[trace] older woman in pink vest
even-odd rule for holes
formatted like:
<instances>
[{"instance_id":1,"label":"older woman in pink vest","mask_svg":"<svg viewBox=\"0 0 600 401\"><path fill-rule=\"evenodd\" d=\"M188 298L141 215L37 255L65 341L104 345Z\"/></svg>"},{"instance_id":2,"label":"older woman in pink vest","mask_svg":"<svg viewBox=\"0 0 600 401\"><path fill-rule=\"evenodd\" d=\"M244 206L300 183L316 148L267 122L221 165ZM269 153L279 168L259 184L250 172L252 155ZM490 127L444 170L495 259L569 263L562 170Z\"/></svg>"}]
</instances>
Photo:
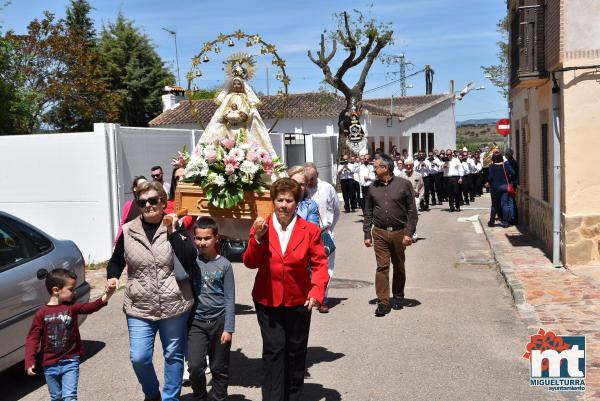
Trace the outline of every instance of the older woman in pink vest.
<instances>
[{"instance_id":1,"label":"older woman in pink vest","mask_svg":"<svg viewBox=\"0 0 600 401\"><path fill-rule=\"evenodd\" d=\"M130 357L135 373L144 393L146 401L162 400L158 381L152 362L155 337L157 333L160 335L165 362L162 401L179 400L183 371L183 361L188 315L193 303L193 296L189 280L179 274L175 268L176 258L191 273L195 265L196 249L186 230L177 224L177 219L173 216L173 224L167 226L162 223L165 216L164 210L167 203L167 195L161 183L145 181L139 184L136 189L137 197L136 202L142 213L139 217L124 225L107 268L107 279L112 284L116 284L126 264L128 271L123 309L125 313L129 332Z\"/></svg>"}]
</instances>

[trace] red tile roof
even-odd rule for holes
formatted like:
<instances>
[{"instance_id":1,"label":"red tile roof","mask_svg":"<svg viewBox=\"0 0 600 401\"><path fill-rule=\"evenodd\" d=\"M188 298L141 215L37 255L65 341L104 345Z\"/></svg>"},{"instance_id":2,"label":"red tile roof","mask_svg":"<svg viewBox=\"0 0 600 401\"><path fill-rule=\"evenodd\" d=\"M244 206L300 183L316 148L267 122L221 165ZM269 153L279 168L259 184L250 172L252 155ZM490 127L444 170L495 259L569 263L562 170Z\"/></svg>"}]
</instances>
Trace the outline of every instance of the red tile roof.
<instances>
[{"instance_id":1,"label":"red tile roof","mask_svg":"<svg viewBox=\"0 0 600 401\"><path fill-rule=\"evenodd\" d=\"M289 94L284 118L310 119L317 118L337 118L341 110L345 108L345 99L339 96L316 93ZM157 126L191 124L201 123L206 125L216 110L217 106L212 99L194 100L190 101L186 99L180 102L178 106L164 112L149 122L149 126ZM393 98L393 115L405 119L450 98L450 95L438 94L437 95L415 96ZM278 96L263 96L258 111L264 120L275 119L283 104L283 98ZM377 99L363 99L363 108L373 115L390 116L390 98L379 98ZM196 116L191 112L196 108Z\"/></svg>"}]
</instances>

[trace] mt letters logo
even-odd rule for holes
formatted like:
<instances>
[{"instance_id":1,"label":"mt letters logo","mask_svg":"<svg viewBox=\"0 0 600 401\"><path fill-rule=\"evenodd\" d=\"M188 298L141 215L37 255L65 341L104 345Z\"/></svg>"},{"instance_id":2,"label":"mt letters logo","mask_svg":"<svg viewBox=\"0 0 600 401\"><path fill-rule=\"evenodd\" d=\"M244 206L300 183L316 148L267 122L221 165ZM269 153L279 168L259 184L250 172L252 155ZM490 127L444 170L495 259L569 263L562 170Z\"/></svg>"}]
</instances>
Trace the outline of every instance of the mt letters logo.
<instances>
[{"instance_id":1,"label":"mt letters logo","mask_svg":"<svg viewBox=\"0 0 600 401\"><path fill-rule=\"evenodd\" d=\"M546 387L551 391L585 391L585 336L558 336L553 332L539 329L538 333L532 336L530 341L526 346L527 351L522 357L530 361L530 386Z\"/></svg>"}]
</instances>

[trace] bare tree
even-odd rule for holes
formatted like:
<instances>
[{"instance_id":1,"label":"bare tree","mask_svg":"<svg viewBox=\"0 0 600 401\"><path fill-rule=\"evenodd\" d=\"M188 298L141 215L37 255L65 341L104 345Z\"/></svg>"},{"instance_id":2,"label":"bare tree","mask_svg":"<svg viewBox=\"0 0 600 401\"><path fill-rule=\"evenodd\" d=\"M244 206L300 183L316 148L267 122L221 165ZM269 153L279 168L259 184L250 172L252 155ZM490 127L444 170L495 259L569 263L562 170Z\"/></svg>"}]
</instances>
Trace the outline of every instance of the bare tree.
<instances>
[{"instance_id":1,"label":"bare tree","mask_svg":"<svg viewBox=\"0 0 600 401\"><path fill-rule=\"evenodd\" d=\"M347 136L353 110L360 114L362 107L362 98L367 76L371 67L382 49L392 42L393 31L390 24L379 23L373 19L366 19L359 11L353 10L357 15L354 22L346 11L335 15L338 19L338 29L330 35L331 45L331 52L326 47L326 30L321 34L320 49L316 53L318 58L314 57L309 49L308 58L321 69L324 75L324 81L342 93L346 100L346 107L340 111L338 122L339 131L338 144L338 159L346 146L344 140ZM347 55L335 74L331 70L330 63L336 54L338 40L343 45ZM344 81L344 76L350 69L364 62L362 70L356 83L352 86Z\"/></svg>"}]
</instances>

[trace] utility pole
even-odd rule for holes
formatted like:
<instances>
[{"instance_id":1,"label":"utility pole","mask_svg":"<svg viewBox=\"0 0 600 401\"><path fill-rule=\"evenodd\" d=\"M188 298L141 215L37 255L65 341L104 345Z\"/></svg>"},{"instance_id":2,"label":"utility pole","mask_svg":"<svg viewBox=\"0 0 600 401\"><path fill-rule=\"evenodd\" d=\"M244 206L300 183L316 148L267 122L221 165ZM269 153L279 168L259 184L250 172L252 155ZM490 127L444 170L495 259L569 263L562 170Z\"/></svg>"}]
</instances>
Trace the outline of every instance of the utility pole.
<instances>
[{"instance_id":1,"label":"utility pole","mask_svg":"<svg viewBox=\"0 0 600 401\"><path fill-rule=\"evenodd\" d=\"M270 67L266 66L266 78L267 96L271 95L270 94L270 90L269 73L269 68Z\"/></svg>"},{"instance_id":2,"label":"utility pole","mask_svg":"<svg viewBox=\"0 0 600 401\"><path fill-rule=\"evenodd\" d=\"M174 31L163 27L162 29L169 33L169 34L173 35L175 43L176 59L177 76L178 80L178 86L181 86L180 79L179 59L178 58L178 49L176 37L176 32Z\"/></svg>"},{"instance_id":3,"label":"utility pole","mask_svg":"<svg viewBox=\"0 0 600 401\"><path fill-rule=\"evenodd\" d=\"M398 55L386 55L384 62L388 64L398 64L400 70L391 72L389 73L394 74L399 74L400 90L400 96L405 97L407 96L406 89L407 89L406 80L406 72L407 66L410 70L414 65L411 61L406 61L405 55L402 53Z\"/></svg>"}]
</instances>

